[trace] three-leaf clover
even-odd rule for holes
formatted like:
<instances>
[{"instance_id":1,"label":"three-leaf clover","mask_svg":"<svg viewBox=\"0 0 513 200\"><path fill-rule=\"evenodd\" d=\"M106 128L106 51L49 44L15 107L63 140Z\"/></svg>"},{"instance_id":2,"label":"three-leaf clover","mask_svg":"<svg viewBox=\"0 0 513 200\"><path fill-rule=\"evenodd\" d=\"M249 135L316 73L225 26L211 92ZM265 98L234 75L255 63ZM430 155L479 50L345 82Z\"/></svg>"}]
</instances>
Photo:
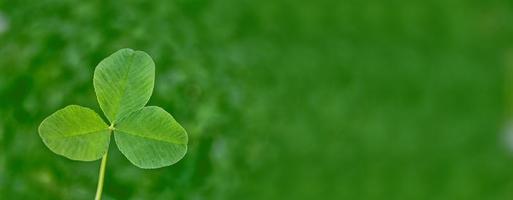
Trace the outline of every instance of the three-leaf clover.
<instances>
[{"instance_id":1,"label":"three-leaf clover","mask_svg":"<svg viewBox=\"0 0 513 200\"><path fill-rule=\"evenodd\" d=\"M183 158L187 150L188 137L186 131L170 114L160 107L152 106L145 106L149 100L153 91L155 75L155 64L149 55L144 52L127 49L121 49L100 62L95 70L93 79L94 87L98 102L110 125L106 124L102 118L94 111L88 108L76 105L71 105L57 111L45 119L39 127L39 134L46 146L55 153L73 160L86 161L98 160L103 157L106 161L107 152L112 134L119 149L126 158L137 167L149 169L162 167L171 165ZM102 158L102 168L105 162Z\"/></svg>"}]
</instances>

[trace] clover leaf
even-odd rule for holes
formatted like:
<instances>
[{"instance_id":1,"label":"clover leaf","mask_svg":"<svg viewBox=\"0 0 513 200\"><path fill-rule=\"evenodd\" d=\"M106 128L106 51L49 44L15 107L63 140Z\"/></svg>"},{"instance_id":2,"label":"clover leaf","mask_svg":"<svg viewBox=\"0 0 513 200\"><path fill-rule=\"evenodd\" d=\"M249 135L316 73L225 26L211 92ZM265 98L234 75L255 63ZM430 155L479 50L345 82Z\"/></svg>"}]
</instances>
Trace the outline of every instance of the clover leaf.
<instances>
[{"instance_id":1,"label":"clover leaf","mask_svg":"<svg viewBox=\"0 0 513 200\"><path fill-rule=\"evenodd\" d=\"M87 108L75 105L70 105L56 112L45 119L39 128L40 135L46 145L55 153L74 160L91 161L99 159L106 153L110 140L110 131L108 126L95 111Z\"/></svg>"},{"instance_id":2,"label":"clover leaf","mask_svg":"<svg viewBox=\"0 0 513 200\"><path fill-rule=\"evenodd\" d=\"M188 137L186 131L170 114L160 107L152 106L145 107L151 96L155 81L155 64L149 55L144 52L127 49L121 49L100 62L95 70L93 79L94 87L98 102L110 125L107 125L97 113L91 109L75 105L68 106L54 113L45 119L39 127L39 134L46 146L55 153L73 160L86 161L98 160L103 157L100 172L100 177L96 199L100 199L103 182L103 178L107 157L107 153L112 133L119 149L131 163L140 168L150 169L163 167L171 165L183 158L187 150Z\"/></svg>"}]
</instances>

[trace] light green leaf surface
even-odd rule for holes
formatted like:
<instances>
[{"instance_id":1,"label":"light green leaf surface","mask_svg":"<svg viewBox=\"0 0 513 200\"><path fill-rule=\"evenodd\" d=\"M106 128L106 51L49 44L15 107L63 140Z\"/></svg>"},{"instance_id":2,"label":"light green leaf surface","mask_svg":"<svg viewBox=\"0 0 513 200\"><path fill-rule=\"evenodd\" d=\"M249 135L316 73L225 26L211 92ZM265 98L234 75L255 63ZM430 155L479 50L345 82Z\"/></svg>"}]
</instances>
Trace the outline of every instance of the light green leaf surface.
<instances>
[{"instance_id":1,"label":"light green leaf surface","mask_svg":"<svg viewBox=\"0 0 513 200\"><path fill-rule=\"evenodd\" d=\"M170 114L160 107L152 106L145 107L140 110L129 115L118 122L115 128L114 136L119 149L133 164L141 168L158 168L171 165L179 161L185 154L187 150L187 144L188 140L186 132Z\"/></svg>"},{"instance_id":2,"label":"light green leaf surface","mask_svg":"<svg viewBox=\"0 0 513 200\"><path fill-rule=\"evenodd\" d=\"M88 108L75 105L71 105L55 112L44 120L39 127L39 132L40 136L47 147L57 154L61 155L73 160L90 161L99 159L104 155L108 148L110 140L110 131L107 125L96 112Z\"/></svg>"},{"instance_id":3,"label":"light green leaf surface","mask_svg":"<svg viewBox=\"0 0 513 200\"><path fill-rule=\"evenodd\" d=\"M140 51L136 51L129 49L121 49L100 62L96 68L94 74L93 82L98 101L101 108L111 123L112 123L131 113L144 107L150 98L154 87L155 69L154 63L150 56L144 52Z\"/></svg>"}]
</instances>

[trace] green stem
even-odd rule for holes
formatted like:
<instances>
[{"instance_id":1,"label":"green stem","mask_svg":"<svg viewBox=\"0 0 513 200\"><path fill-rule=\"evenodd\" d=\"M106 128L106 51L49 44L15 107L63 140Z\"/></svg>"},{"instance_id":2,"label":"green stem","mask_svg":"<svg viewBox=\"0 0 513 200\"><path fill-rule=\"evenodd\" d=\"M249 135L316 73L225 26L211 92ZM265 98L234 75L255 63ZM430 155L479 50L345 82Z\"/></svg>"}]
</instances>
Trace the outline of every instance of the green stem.
<instances>
[{"instance_id":1,"label":"green stem","mask_svg":"<svg viewBox=\"0 0 513 200\"><path fill-rule=\"evenodd\" d=\"M106 152L102 159L100 168L99 177L98 183L97 190L95 198L95 200L101 200L102 193L103 189L104 178L106 165L107 162L108 152Z\"/></svg>"}]
</instances>

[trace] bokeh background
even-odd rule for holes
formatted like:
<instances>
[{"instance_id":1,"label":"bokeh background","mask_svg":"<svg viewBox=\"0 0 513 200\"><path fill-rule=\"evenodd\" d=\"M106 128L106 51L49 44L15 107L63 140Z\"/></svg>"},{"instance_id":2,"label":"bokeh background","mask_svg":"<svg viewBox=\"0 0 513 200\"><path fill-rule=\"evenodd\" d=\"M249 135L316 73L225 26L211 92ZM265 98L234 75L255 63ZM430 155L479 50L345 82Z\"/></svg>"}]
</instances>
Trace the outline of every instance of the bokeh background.
<instances>
[{"instance_id":1,"label":"bokeh background","mask_svg":"<svg viewBox=\"0 0 513 200\"><path fill-rule=\"evenodd\" d=\"M513 199L513 122L512 118L513 50L513 2L503 0L433 0L429 1L373 0L319 0L313 1L277 0L195 0L63 1L49 0L27 1L0 0L0 199L92 199L96 190L99 162L76 162L54 154L44 146L37 132L38 125L45 117L69 104L87 106L101 113L96 101L92 83L93 70L99 61L119 49L127 47L148 52L156 62L156 86L149 104L164 107L188 130L190 140L189 153L177 165L155 170L143 170L131 165L111 142L104 192L104 200L146 199L157 200L182 199L200 200L221 199L414 199L419 200L490 199Z\"/></svg>"}]
</instances>

